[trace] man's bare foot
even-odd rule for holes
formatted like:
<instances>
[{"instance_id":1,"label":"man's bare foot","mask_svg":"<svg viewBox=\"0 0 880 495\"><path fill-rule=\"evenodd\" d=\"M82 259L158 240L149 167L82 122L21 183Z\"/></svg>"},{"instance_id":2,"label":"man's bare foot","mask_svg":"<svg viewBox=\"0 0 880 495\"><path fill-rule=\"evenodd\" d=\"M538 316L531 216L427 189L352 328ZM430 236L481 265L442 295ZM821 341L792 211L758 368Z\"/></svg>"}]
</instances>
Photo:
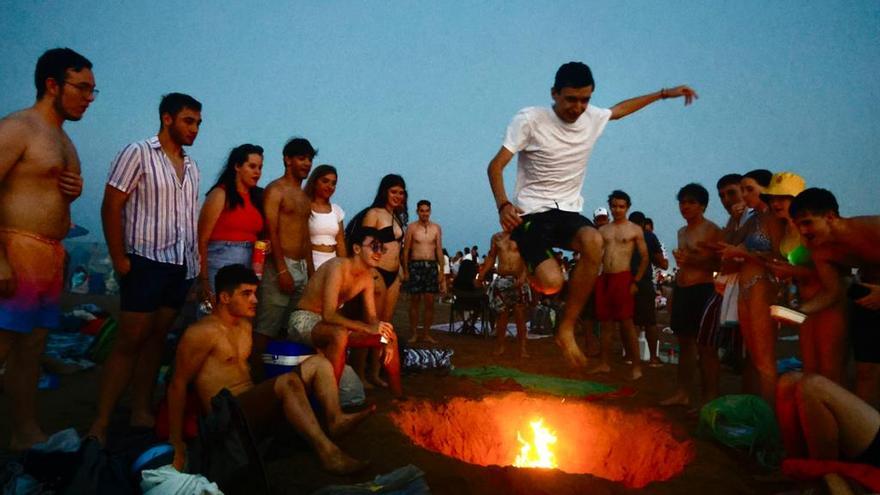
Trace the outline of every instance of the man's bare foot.
<instances>
[{"instance_id":1,"label":"man's bare foot","mask_svg":"<svg viewBox=\"0 0 880 495\"><path fill-rule=\"evenodd\" d=\"M129 423L131 427L140 428L154 428L156 423L155 416L147 412L138 412L132 411Z\"/></svg>"},{"instance_id":2,"label":"man's bare foot","mask_svg":"<svg viewBox=\"0 0 880 495\"><path fill-rule=\"evenodd\" d=\"M13 431L11 437L9 447L10 451L24 451L29 449L36 444L47 441L48 437L37 425L20 431Z\"/></svg>"},{"instance_id":3,"label":"man's bare foot","mask_svg":"<svg viewBox=\"0 0 880 495\"><path fill-rule=\"evenodd\" d=\"M371 390L375 389L375 386L367 380L361 380L362 384L365 390Z\"/></svg>"},{"instance_id":4,"label":"man's bare foot","mask_svg":"<svg viewBox=\"0 0 880 495\"><path fill-rule=\"evenodd\" d=\"M654 368L658 368L663 366L664 363L657 357L653 357L647 362L647 366Z\"/></svg>"},{"instance_id":5,"label":"man's bare foot","mask_svg":"<svg viewBox=\"0 0 880 495\"><path fill-rule=\"evenodd\" d=\"M372 404L363 410L356 413L348 414L343 413L339 415L333 423L333 424L328 425L329 435L330 437L335 438L345 434L356 426L365 419L371 415L376 411L376 404Z\"/></svg>"},{"instance_id":6,"label":"man's bare foot","mask_svg":"<svg viewBox=\"0 0 880 495\"><path fill-rule=\"evenodd\" d=\"M630 373L628 377L628 379L634 381L640 379L642 376L642 372L640 368L633 368Z\"/></svg>"},{"instance_id":7,"label":"man's bare foot","mask_svg":"<svg viewBox=\"0 0 880 495\"><path fill-rule=\"evenodd\" d=\"M587 362L586 358L579 348L573 335L569 334L567 335L557 335L555 341L562 351L563 356L570 365L576 367L582 367L586 366Z\"/></svg>"},{"instance_id":8,"label":"man's bare foot","mask_svg":"<svg viewBox=\"0 0 880 495\"><path fill-rule=\"evenodd\" d=\"M353 458L347 455L334 445L331 451L324 453L318 453L322 466L327 472L335 474L351 474L362 470L370 464L366 461L361 461Z\"/></svg>"},{"instance_id":9,"label":"man's bare foot","mask_svg":"<svg viewBox=\"0 0 880 495\"><path fill-rule=\"evenodd\" d=\"M519 355L520 358L529 358L530 356L525 347L521 347L523 348L520 348Z\"/></svg>"},{"instance_id":10,"label":"man's bare foot","mask_svg":"<svg viewBox=\"0 0 880 495\"><path fill-rule=\"evenodd\" d=\"M492 354L494 355L492 356L500 356L504 354L505 350L505 346L501 345L503 346L500 346L496 347Z\"/></svg>"},{"instance_id":11,"label":"man's bare foot","mask_svg":"<svg viewBox=\"0 0 880 495\"><path fill-rule=\"evenodd\" d=\"M430 334L426 333L423 337L423 340L429 343L434 344L438 343L438 341L432 337L431 338Z\"/></svg>"},{"instance_id":12,"label":"man's bare foot","mask_svg":"<svg viewBox=\"0 0 880 495\"><path fill-rule=\"evenodd\" d=\"M376 386L384 388L388 388L388 384L386 381L382 380L380 376L378 375L373 375L368 378L369 382Z\"/></svg>"},{"instance_id":13,"label":"man's bare foot","mask_svg":"<svg viewBox=\"0 0 880 495\"><path fill-rule=\"evenodd\" d=\"M585 369L586 374L590 374L609 373L611 369L610 365L600 362L586 368Z\"/></svg>"},{"instance_id":14,"label":"man's bare foot","mask_svg":"<svg viewBox=\"0 0 880 495\"><path fill-rule=\"evenodd\" d=\"M414 333L410 339L408 341L409 344L413 344L418 343L420 339L418 334L416 333Z\"/></svg>"},{"instance_id":15,"label":"man's bare foot","mask_svg":"<svg viewBox=\"0 0 880 495\"><path fill-rule=\"evenodd\" d=\"M686 391L678 390L675 394L668 398L660 402L660 406L688 406L690 403L690 398Z\"/></svg>"}]
</instances>

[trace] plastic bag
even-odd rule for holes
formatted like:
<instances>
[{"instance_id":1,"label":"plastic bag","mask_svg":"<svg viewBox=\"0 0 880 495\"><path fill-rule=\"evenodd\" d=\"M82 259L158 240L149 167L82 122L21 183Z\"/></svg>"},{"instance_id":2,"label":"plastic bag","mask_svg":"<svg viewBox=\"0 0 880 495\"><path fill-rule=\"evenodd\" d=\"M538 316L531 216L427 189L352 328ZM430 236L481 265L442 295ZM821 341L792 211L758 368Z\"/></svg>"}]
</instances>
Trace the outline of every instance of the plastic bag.
<instances>
[{"instance_id":1,"label":"plastic bag","mask_svg":"<svg viewBox=\"0 0 880 495\"><path fill-rule=\"evenodd\" d=\"M758 461L766 467L779 467L782 457L782 448L780 434L773 410L762 398L752 395L726 395L709 402L701 408L698 433L714 438L723 444L735 448L745 448L756 455Z\"/></svg>"}]
</instances>

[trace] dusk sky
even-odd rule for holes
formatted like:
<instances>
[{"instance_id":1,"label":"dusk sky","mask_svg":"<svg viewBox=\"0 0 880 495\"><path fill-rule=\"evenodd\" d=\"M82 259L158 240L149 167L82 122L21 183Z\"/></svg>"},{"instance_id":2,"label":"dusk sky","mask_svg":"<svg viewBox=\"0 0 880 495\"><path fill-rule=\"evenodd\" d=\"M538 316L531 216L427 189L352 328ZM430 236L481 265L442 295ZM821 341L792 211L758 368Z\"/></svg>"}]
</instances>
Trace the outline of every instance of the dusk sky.
<instances>
[{"instance_id":1,"label":"dusk sky","mask_svg":"<svg viewBox=\"0 0 880 495\"><path fill-rule=\"evenodd\" d=\"M843 215L878 213L880 138L880 1L525 2L152 2L10 1L0 5L1 113L5 115L34 103L33 69L37 58L45 49L67 45L91 59L100 95L82 120L65 126L79 150L85 181L84 195L73 205L73 220L92 231L91 240L101 240L99 208L110 161L125 144L155 135L159 125L157 109L162 93L187 92L203 102L203 128L190 151L202 170L202 193L213 183L231 147L248 141L266 148L262 186L282 174L281 148L290 136L307 137L320 150L314 164L329 163L340 169L339 186L334 200L352 215L370 203L383 174L400 173L407 180L412 218L417 199L430 198L450 252L475 243L486 253L491 234L499 229L485 170L497 150L510 120L521 107L551 104L550 89L557 66L574 59L591 65L597 83L592 104L607 108L624 99L683 83L694 87L701 98L689 108L680 100L661 101L623 120L609 123L592 156L584 185L585 214L602 205L611 189L623 189L633 197L633 207L654 218L659 236L669 249L682 222L675 199L676 190L688 182L701 182L713 194L707 215L720 224L726 218L713 188L720 175L759 168L800 173L810 186L826 187L838 195ZM506 171L509 195L513 190L515 161Z\"/></svg>"}]
</instances>

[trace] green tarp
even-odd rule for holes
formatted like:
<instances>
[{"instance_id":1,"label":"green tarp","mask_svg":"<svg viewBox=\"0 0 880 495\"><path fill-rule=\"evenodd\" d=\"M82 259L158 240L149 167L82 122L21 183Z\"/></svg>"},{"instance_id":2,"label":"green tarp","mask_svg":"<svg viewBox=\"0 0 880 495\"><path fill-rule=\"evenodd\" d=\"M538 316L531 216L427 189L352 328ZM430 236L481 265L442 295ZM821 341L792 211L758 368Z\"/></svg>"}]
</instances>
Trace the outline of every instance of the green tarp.
<instances>
[{"instance_id":1,"label":"green tarp","mask_svg":"<svg viewBox=\"0 0 880 495\"><path fill-rule=\"evenodd\" d=\"M494 380L512 380L528 390L543 392L559 396L574 397L585 397L612 394L618 392L617 388L604 384L593 382L526 373L516 369L497 366L485 366L472 368L457 368L450 373L454 376L470 378L479 382L484 382Z\"/></svg>"}]
</instances>

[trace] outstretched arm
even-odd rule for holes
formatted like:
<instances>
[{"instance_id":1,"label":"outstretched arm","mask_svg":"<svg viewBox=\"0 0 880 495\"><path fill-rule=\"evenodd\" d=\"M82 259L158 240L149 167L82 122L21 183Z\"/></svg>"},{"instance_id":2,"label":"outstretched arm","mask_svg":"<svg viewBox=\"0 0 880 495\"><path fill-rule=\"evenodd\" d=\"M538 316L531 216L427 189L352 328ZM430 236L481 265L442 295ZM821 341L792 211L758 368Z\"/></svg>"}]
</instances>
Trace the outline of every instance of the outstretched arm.
<instances>
[{"instance_id":1,"label":"outstretched arm","mask_svg":"<svg viewBox=\"0 0 880 495\"><path fill-rule=\"evenodd\" d=\"M615 120L620 119L641 109L650 104L662 99L684 97L685 99L685 105L690 105L698 96L696 92L688 86L683 85L672 88L664 88L659 91L625 100L614 105L611 109L612 113L611 120Z\"/></svg>"}]
</instances>

